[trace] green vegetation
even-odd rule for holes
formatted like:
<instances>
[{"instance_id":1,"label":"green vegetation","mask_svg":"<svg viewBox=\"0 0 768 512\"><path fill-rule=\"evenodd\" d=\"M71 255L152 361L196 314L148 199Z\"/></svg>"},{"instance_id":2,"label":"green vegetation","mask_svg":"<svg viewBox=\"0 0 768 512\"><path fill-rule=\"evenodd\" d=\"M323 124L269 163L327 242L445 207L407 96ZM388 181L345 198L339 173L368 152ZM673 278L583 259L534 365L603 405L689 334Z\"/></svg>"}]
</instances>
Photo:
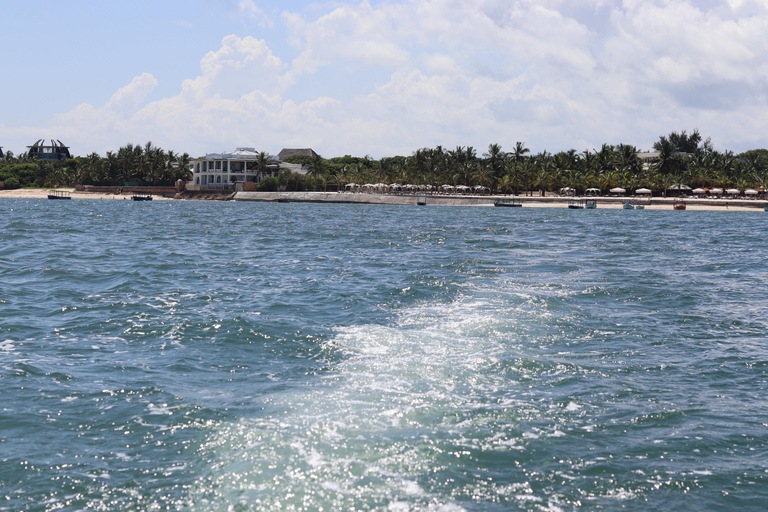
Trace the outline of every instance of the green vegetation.
<instances>
[{"instance_id":1,"label":"green vegetation","mask_svg":"<svg viewBox=\"0 0 768 512\"><path fill-rule=\"evenodd\" d=\"M490 144L487 151L479 157L475 148L460 146L450 151L440 147L419 149L410 156L385 157L378 161L367 157L348 156L326 159L294 156L290 161L307 166L309 179L307 188L317 190L339 189L350 183L392 183L422 185L482 185L496 192L540 194L569 187L581 194L588 188L598 188L605 192L617 186L629 190L645 187L659 193L678 183L694 187L749 188L768 189L768 150L761 149L748 151L738 155L714 150L709 139L703 141L697 129L692 134L674 132L659 139L653 149L659 153L658 158L643 162L638 156L638 149L630 144L604 145L598 150L578 152L571 150L552 154L545 151L533 155L523 142L517 142L511 151L505 153L499 144Z\"/></svg>"},{"instance_id":2,"label":"green vegetation","mask_svg":"<svg viewBox=\"0 0 768 512\"><path fill-rule=\"evenodd\" d=\"M192 178L189 169L190 157L186 152L180 155L154 146L149 141L144 146L129 144L120 148L116 153L108 152L104 158L94 152L85 157L77 157L60 161L45 161L31 158L25 154L17 157L10 151L6 153L6 158L0 162L0 181L5 181L5 188L32 187L52 187L86 182L103 183L143 182L154 184L173 185L177 179L188 180Z\"/></svg>"},{"instance_id":3,"label":"green vegetation","mask_svg":"<svg viewBox=\"0 0 768 512\"><path fill-rule=\"evenodd\" d=\"M605 192L616 186L630 190L645 186L658 194L677 184L693 187L747 188L768 189L768 149L754 149L735 156L731 151L715 151L709 139L703 140L697 129L690 134L683 131L663 136L653 146L659 157L641 162L636 147L624 144L614 145L605 144L598 150L531 153L523 142L517 142L508 153L498 144L493 144L480 156L474 147L459 146L450 151L441 147L420 149L409 155L380 158L344 156L325 159L318 156L296 156L288 158L287 162L303 164L308 172L304 175L284 170L262 179L259 190L339 190L349 183L391 183L438 186L444 184L487 187L494 192L540 194L569 187L581 194L588 188L598 188ZM62 161L46 162L7 153L6 159L0 162L0 181L5 181L6 188L52 186L89 182L108 183L140 182L171 185L178 179L191 180L189 155L162 150L148 142L144 146L129 144L102 157L95 153ZM258 165L267 173L268 155L262 151Z\"/></svg>"}]
</instances>

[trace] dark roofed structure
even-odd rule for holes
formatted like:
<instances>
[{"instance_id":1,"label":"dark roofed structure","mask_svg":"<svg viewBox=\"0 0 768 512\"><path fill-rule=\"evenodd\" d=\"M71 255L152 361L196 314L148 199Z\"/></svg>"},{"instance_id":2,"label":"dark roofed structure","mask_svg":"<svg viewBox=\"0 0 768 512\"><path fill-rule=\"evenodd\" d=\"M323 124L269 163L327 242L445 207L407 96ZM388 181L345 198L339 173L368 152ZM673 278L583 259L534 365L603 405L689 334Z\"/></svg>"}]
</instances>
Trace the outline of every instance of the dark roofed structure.
<instances>
[{"instance_id":1,"label":"dark roofed structure","mask_svg":"<svg viewBox=\"0 0 768 512\"><path fill-rule=\"evenodd\" d=\"M298 149L291 149L283 148L278 155L279 160L283 160L286 158L294 156L304 156L315 157L319 155L310 148Z\"/></svg>"},{"instance_id":2,"label":"dark roofed structure","mask_svg":"<svg viewBox=\"0 0 768 512\"><path fill-rule=\"evenodd\" d=\"M4 155L2 149L2 147L0 147L0 160L3 159L4 159Z\"/></svg>"},{"instance_id":3,"label":"dark roofed structure","mask_svg":"<svg viewBox=\"0 0 768 512\"><path fill-rule=\"evenodd\" d=\"M31 157L43 160L63 160L71 158L69 147L65 146L61 141L51 139L51 145L46 145L44 139L41 139L31 146L28 146L29 150L27 154Z\"/></svg>"}]
</instances>

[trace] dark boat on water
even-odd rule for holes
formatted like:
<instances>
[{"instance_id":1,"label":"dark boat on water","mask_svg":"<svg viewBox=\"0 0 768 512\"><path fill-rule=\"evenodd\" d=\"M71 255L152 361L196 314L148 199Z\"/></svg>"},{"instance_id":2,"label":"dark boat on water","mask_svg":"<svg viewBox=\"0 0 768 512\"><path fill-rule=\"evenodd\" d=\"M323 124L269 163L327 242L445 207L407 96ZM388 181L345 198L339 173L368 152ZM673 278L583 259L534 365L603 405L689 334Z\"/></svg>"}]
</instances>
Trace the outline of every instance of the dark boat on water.
<instances>
[{"instance_id":1,"label":"dark boat on water","mask_svg":"<svg viewBox=\"0 0 768 512\"><path fill-rule=\"evenodd\" d=\"M585 203L583 199L571 199L568 204L568 208L571 209L584 209L585 205Z\"/></svg>"},{"instance_id":2,"label":"dark boat on water","mask_svg":"<svg viewBox=\"0 0 768 512\"><path fill-rule=\"evenodd\" d=\"M48 199L53 200L71 200L70 192L68 191L53 190L49 190L47 195Z\"/></svg>"},{"instance_id":3,"label":"dark boat on water","mask_svg":"<svg viewBox=\"0 0 768 512\"><path fill-rule=\"evenodd\" d=\"M148 194L146 195L139 195L135 194L130 198L134 201L150 201L152 200L152 196Z\"/></svg>"},{"instance_id":4,"label":"dark boat on water","mask_svg":"<svg viewBox=\"0 0 768 512\"><path fill-rule=\"evenodd\" d=\"M512 198L498 198L494 203L494 207L523 207L519 199L514 197Z\"/></svg>"}]
</instances>

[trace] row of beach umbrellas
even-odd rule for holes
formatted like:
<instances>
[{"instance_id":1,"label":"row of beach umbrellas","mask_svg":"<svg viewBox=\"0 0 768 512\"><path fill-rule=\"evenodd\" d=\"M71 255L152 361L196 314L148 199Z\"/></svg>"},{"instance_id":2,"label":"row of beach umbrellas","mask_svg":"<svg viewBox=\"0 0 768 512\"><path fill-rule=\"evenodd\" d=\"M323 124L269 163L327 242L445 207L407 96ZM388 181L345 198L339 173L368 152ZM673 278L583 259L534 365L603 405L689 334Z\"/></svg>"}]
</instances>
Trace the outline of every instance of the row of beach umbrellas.
<instances>
[{"instance_id":1,"label":"row of beach umbrellas","mask_svg":"<svg viewBox=\"0 0 768 512\"><path fill-rule=\"evenodd\" d=\"M471 187L464 185L454 185L445 184L439 187L430 185L417 185L409 184L403 185L395 183L387 185L383 183L359 185L355 183L348 183L345 188L350 189L361 188L383 190L400 190L398 189L430 191L434 189L440 189L444 191L467 191L471 190L480 191L486 191L491 190L487 187L479 185ZM720 188L713 188L708 190L701 188L692 189L686 185L678 184L668 188L672 190L690 190L694 194L718 194L737 195L742 193L740 189L730 188L724 190ZM643 195L653 193L649 188L639 188L635 190L635 194ZM626 193L626 189L620 187L615 187L608 191L613 194L622 194ZM743 194L750 195L757 195L759 192L753 189L746 189ZM586 193L599 193L601 189L595 188L587 188ZM568 187L560 189L561 193L567 193L574 192L574 189Z\"/></svg>"},{"instance_id":2,"label":"row of beach umbrellas","mask_svg":"<svg viewBox=\"0 0 768 512\"><path fill-rule=\"evenodd\" d=\"M691 193L696 194L704 194L708 193L715 194L720 194L737 195L742 193L741 190L733 188L724 190L719 188L715 188L708 190L697 188L692 190L688 187L684 185L678 185L669 188L673 190L691 190ZM625 188L617 187L609 190L610 193L617 194L622 194L626 192ZM635 190L635 194L651 194L651 190L646 188L640 188ZM759 192L753 189L746 189L743 194L750 195L757 195ZM591 188L586 190L589 192L600 192L600 189L595 188Z\"/></svg>"},{"instance_id":3,"label":"row of beach umbrellas","mask_svg":"<svg viewBox=\"0 0 768 512\"><path fill-rule=\"evenodd\" d=\"M730 195L736 195L741 194L741 190L733 188L724 190L719 188L715 188L708 190L700 188L692 189L692 194L704 194L708 193L715 194L720 194L724 193ZM757 195L759 192L753 189L748 189L744 191L744 195Z\"/></svg>"},{"instance_id":4,"label":"row of beach umbrellas","mask_svg":"<svg viewBox=\"0 0 768 512\"><path fill-rule=\"evenodd\" d=\"M382 190L399 190L403 189L410 190L426 190L441 189L447 191L451 191L455 190L464 191L472 190L479 191L486 191L491 190L487 187L479 185L471 187L464 185L459 185L455 186L447 184L438 187L434 187L431 185L417 185L409 184L403 185L395 183L387 185L383 183L371 184L369 183L362 185L354 183L347 183L344 188L351 189L360 188Z\"/></svg>"}]
</instances>

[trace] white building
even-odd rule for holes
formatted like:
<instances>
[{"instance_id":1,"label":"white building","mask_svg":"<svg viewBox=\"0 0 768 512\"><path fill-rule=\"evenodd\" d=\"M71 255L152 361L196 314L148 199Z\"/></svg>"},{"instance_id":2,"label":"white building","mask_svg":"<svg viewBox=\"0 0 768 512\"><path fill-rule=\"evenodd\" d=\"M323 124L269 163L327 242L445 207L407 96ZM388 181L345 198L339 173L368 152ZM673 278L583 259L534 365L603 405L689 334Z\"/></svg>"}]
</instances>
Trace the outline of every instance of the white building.
<instances>
[{"instance_id":1,"label":"white building","mask_svg":"<svg viewBox=\"0 0 768 512\"><path fill-rule=\"evenodd\" d=\"M238 183L259 183L266 177L276 175L279 169L288 169L294 172L304 173L301 165L284 163L274 156L267 155L266 162L259 163L259 154L254 148L242 147L230 153L218 153L208 154L203 158L192 160L192 180L187 185L188 190L238 189Z\"/></svg>"}]
</instances>

